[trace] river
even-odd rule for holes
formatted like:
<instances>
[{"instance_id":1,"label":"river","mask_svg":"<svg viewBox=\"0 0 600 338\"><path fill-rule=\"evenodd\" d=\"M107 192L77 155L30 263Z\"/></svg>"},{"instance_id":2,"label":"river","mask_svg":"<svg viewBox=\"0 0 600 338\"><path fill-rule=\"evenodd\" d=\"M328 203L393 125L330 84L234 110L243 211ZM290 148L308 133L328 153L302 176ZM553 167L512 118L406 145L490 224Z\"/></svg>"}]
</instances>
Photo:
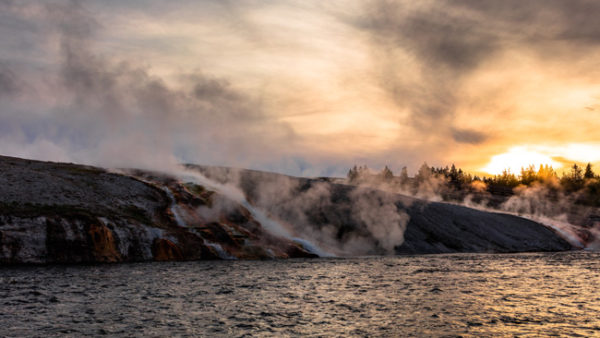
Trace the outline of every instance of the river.
<instances>
[{"instance_id":1,"label":"river","mask_svg":"<svg viewBox=\"0 0 600 338\"><path fill-rule=\"evenodd\" d=\"M0 336L47 336L58 335L165 336L184 335L207 336L408 336L571 335L591 336L600 334L600 253L580 251L559 253L430 255L259 261L213 261L64 266L0 267Z\"/></svg>"}]
</instances>

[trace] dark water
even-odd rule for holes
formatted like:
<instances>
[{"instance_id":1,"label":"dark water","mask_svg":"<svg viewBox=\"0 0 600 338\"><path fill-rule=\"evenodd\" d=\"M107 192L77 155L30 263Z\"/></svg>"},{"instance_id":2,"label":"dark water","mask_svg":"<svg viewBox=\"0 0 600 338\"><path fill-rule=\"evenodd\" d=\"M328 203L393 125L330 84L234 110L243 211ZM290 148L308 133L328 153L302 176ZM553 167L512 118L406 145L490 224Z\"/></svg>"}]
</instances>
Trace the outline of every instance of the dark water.
<instances>
[{"instance_id":1,"label":"dark water","mask_svg":"<svg viewBox=\"0 0 600 338\"><path fill-rule=\"evenodd\" d=\"M0 268L0 336L94 335L161 336L186 335L217 336L271 336L324 335L363 336L526 335L600 336L600 254L585 252L555 254L451 255L274 261L236 261L132 264L122 265Z\"/></svg>"}]
</instances>

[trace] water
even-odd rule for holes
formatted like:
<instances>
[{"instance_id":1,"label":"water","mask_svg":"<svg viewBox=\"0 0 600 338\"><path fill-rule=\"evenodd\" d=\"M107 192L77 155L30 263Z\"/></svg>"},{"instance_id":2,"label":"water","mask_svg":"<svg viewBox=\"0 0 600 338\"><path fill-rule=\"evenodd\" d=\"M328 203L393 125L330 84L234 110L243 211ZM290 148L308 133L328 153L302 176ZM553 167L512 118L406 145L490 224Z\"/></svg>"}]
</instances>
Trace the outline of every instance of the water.
<instances>
[{"instance_id":1,"label":"water","mask_svg":"<svg viewBox=\"0 0 600 338\"><path fill-rule=\"evenodd\" d=\"M471 254L300 260L181 262L86 266L0 267L0 336L96 335L149 336L198 335L205 336L295 336L299 335L348 336L432 336L549 335L553 334L591 336L600 335L600 252L570 252L553 254L513 254L503 255Z\"/></svg>"}]
</instances>

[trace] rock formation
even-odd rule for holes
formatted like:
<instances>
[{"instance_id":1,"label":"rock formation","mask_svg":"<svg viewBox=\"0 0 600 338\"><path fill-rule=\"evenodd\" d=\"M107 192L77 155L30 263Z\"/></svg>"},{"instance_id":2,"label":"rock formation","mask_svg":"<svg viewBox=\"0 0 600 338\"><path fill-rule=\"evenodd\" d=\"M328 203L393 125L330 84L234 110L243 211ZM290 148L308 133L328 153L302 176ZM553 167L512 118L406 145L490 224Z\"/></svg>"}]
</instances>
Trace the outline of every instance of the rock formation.
<instances>
[{"instance_id":1,"label":"rock formation","mask_svg":"<svg viewBox=\"0 0 600 338\"><path fill-rule=\"evenodd\" d=\"M335 254L347 255L368 254L403 254L469 252L555 251L572 249L568 243L547 227L519 217L480 211L450 204L426 202L409 197L333 183L326 179L308 179L255 171L210 167L188 166L188 170L196 170L218 182L233 184L243 191L243 201L196 182L188 182L170 174L135 170L115 172L88 166L0 157L0 264L91 263L219 259L254 259L316 257L313 243ZM275 233L264 219L256 215L255 207L264 211L266 215L285 224L290 234ZM370 223L386 226L388 219L402 227L377 229ZM401 215L392 218L383 213ZM386 233L391 228L396 234ZM365 202L368 213L364 216Z\"/></svg>"},{"instance_id":2,"label":"rock formation","mask_svg":"<svg viewBox=\"0 0 600 338\"><path fill-rule=\"evenodd\" d=\"M273 236L266 232L244 207L200 186L182 184L168 175L133 172L129 175L114 173L98 168L69 164L34 161L0 156L0 264L120 262L241 258L260 259L269 258L308 257L316 256L291 241ZM211 215L210 221L199 218L195 210L203 206ZM183 220L176 220L175 210ZM212 207L212 202L218 202L218 206Z\"/></svg>"}]
</instances>

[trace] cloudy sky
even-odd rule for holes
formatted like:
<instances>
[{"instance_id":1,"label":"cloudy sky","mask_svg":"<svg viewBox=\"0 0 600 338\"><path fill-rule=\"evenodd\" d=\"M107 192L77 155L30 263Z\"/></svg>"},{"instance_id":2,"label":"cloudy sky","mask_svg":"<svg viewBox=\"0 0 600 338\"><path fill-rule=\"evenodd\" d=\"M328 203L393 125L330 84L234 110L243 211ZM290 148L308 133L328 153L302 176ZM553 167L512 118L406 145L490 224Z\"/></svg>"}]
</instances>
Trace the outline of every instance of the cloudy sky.
<instances>
[{"instance_id":1,"label":"cloudy sky","mask_svg":"<svg viewBox=\"0 0 600 338\"><path fill-rule=\"evenodd\" d=\"M388 163L394 171L406 165L412 173L424 162L438 166L454 163L475 173L548 161L557 168L572 161L600 163L600 5L598 1L569 0L337 1L155 1L151 0L99 1L0 1L0 155L112 166L161 167L164 163L188 162L248 167L299 175L343 175L353 163L379 168Z\"/></svg>"}]
</instances>

